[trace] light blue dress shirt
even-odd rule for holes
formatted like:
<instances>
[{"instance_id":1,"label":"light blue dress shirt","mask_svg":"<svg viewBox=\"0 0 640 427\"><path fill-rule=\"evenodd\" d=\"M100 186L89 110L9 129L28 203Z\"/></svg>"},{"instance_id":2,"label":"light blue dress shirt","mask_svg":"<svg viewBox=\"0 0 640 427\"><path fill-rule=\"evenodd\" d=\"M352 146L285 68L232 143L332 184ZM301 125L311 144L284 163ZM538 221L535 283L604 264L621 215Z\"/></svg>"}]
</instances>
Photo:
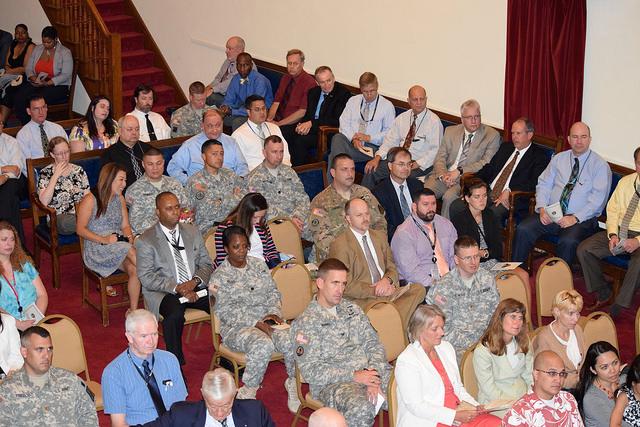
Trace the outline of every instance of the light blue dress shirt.
<instances>
[{"instance_id":1,"label":"light blue dress shirt","mask_svg":"<svg viewBox=\"0 0 640 427\"><path fill-rule=\"evenodd\" d=\"M31 120L17 133L16 138L18 141L24 157L26 159L32 158L32 159L45 157L45 153L43 151L39 124ZM43 123L45 132L49 140L56 136L62 137L68 141L68 136L62 127L58 124L45 120ZM26 175L25 171L22 172Z\"/></svg>"},{"instance_id":2,"label":"light blue dress shirt","mask_svg":"<svg viewBox=\"0 0 640 427\"><path fill-rule=\"evenodd\" d=\"M167 173L181 182L183 186L186 185L188 178L203 168L204 164L201 153L201 146L208 138L203 131L184 142L169 162L167 168ZM233 171L238 175L243 177L247 175L249 171L247 163L236 141L231 137L222 133L218 140L222 143L224 151L224 159L223 166Z\"/></svg>"},{"instance_id":3,"label":"light blue dress shirt","mask_svg":"<svg viewBox=\"0 0 640 427\"><path fill-rule=\"evenodd\" d=\"M371 102L369 108L369 116L364 118L367 122L366 132L371 138L370 143L377 146L381 145L387 132L391 127L395 119L395 109L392 103L379 94L376 107L376 99ZM365 103L363 95L359 94L354 96L349 99L340 117L340 132L350 140L359 130L361 118L361 113L365 108Z\"/></svg>"},{"instance_id":4,"label":"light blue dress shirt","mask_svg":"<svg viewBox=\"0 0 640 427\"><path fill-rule=\"evenodd\" d=\"M241 77L238 73L232 78L225 96L224 104L230 107L234 116L247 116L247 112L245 106L245 101L248 96L253 95L259 95L265 98L265 103L268 110L273 102L273 93L270 81L256 70L252 70L247 77L247 81L241 85Z\"/></svg>"}]
</instances>

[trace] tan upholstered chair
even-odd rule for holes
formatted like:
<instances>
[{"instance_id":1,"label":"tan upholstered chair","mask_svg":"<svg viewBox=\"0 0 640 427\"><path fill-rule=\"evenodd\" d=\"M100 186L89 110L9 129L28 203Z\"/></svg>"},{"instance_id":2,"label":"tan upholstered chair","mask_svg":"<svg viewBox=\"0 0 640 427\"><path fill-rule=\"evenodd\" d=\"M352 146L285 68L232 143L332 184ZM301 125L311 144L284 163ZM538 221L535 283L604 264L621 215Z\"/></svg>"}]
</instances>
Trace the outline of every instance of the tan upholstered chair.
<instances>
[{"instance_id":1,"label":"tan upholstered chair","mask_svg":"<svg viewBox=\"0 0 640 427\"><path fill-rule=\"evenodd\" d=\"M305 384L306 382L302 377L296 361L295 368L296 388L297 392L297 396L301 403L298 409L292 422L291 427L295 427L300 419L308 421L308 417L303 415L303 410L308 409L312 412L325 406L321 402L317 400L312 397L310 391L305 394L302 390L302 384Z\"/></svg>"},{"instance_id":2,"label":"tan upholstered chair","mask_svg":"<svg viewBox=\"0 0 640 427\"><path fill-rule=\"evenodd\" d=\"M291 320L297 318L305 309L311 301L312 297L312 279L310 274L304 264L297 263L292 260L278 265L272 270L271 274L282 297L282 318L285 320Z\"/></svg>"},{"instance_id":3,"label":"tan upholstered chair","mask_svg":"<svg viewBox=\"0 0 640 427\"><path fill-rule=\"evenodd\" d=\"M537 272L536 279L536 295L537 317L537 324L542 326L542 316L552 316L552 303L555 296L559 291L574 289L573 280L571 270L565 261L557 257L552 257L544 260Z\"/></svg>"},{"instance_id":4,"label":"tan upholstered chair","mask_svg":"<svg viewBox=\"0 0 640 427\"><path fill-rule=\"evenodd\" d=\"M397 422L396 418L398 411L398 402L397 389L394 370L392 371L389 382L388 391L388 411L389 421L390 427L395 427Z\"/></svg>"},{"instance_id":5,"label":"tan upholstered chair","mask_svg":"<svg viewBox=\"0 0 640 427\"><path fill-rule=\"evenodd\" d=\"M462 382L467 392L473 397L477 400L479 389L477 379L474 369L473 364L473 356L475 348L478 343L475 343L465 351L461 360L460 367L460 373Z\"/></svg>"},{"instance_id":6,"label":"tan upholstered chair","mask_svg":"<svg viewBox=\"0 0 640 427\"><path fill-rule=\"evenodd\" d=\"M218 227L213 227L207 231L203 238L206 249L213 263L216 259L215 233Z\"/></svg>"},{"instance_id":7,"label":"tan upholstered chair","mask_svg":"<svg viewBox=\"0 0 640 427\"><path fill-rule=\"evenodd\" d=\"M512 298L524 304L526 309L526 320L528 325L528 329L532 331L533 327L531 317L531 298L529 286L523 283L521 279L514 273L510 272L503 272L496 275L496 282L501 301L508 298Z\"/></svg>"},{"instance_id":8,"label":"tan upholstered chair","mask_svg":"<svg viewBox=\"0 0 640 427\"><path fill-rule=\"evenodd\" d=\"M54 349L52 365L56 367L66 369L78 375L84 372L83 378L85 383L94 395L94 401L97 412L103 410L103 400L101 387L100 383L91 380L85 353L81 331L75 322L70 318L64 315L58 314L45 316L38 324L49 332Z\"/></svg>"},{"instance_id":9,"label":"tan upholstered chair","mask_svg":"<svg viewBox=\"0 0 640 427\"><path fill-rule=\"evenodd\" d=\"M304 257L302 243L300 234L297 228L290 218L286 217L277 217L268 221L267 224L271 233L273 240L278 252L293 255L298 263L304 264Z\"/></svg>"},{"instance_id":10,"label":"tan upholstered chair","mask_svg":"<svg viewBox=\"0 0 640 427\"><path fill-rule=\"evenodd\" d=\"M608 313L600 311L589 314L586 318L586 320L582 326L583 328L585 344L585 348L598 341L606 341L613 345L615 348L619 349L616 327L614 322Z\"/></svg>"},{"instance_id":11,"label":"tan upholstered chair","mask_svg":"<svg viewBox=\"0 0 640 427\"><path fill-rule=\"evenodd\" d=\"M385 301L375 301L367 305L364 310L372 325L378 334L380 340L385 350L387 361L391 363L395 361L399 355L407 347L407 336L403 327L402 319L397 309L392 303Z\"/></svg>"}]
</instances>

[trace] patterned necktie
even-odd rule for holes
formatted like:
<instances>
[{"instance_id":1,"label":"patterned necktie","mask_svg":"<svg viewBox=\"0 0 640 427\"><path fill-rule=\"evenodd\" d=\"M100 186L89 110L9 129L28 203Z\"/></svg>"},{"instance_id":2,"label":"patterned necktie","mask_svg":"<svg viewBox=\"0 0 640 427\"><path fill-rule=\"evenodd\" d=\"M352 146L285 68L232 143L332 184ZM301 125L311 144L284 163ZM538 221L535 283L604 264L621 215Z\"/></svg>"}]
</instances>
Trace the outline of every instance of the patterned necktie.
<instances>
[{"instance_id":1,"label":"patterned necktie","mask_svg":"<svg viewBox=\"0 0 640 427\"><path fill-rule=\"evenodd\" d=\"M321 95L318 103L316 109L314 118L317 120L320 114L320 111L327 95L323 92L321 92Z\"/></svg>"},{"instance_id":2,"label":"patterned necktie","mask_svg":"<svg viewBox=\"0 0 640 427\"><path fill-rule=\"evenodd\" d=\"M403 148L408 149L410 148L416 133L416 116L417 115L413 114L413 118L408 132L406 136L404 141Z\"/></svg>"},{"instance_id":3,"label":"patterned necktie","mask_svg":"<svg viewBox=\"0 0 640 427\"><path fill-rule=\"evenodd\" d=\"M172 238L172 245L171 243L174 259L176 264L178 275L178 283L183 283L188 281L189 277L185 263L183 258L180 253L179 242L176 236L177 228L170 231Z\"/></svg>"},{"instance_id":4,"label":"patterned necktie","mask_svg":"<svg viewBox=\"0 0 640 427\"><path fill-rule=\"evenodd\" d=\"M153 125L151 121L150 122L149 114L145 114L146 124L149 137L150 141L156 141L157 139Z\"/></svg>"},{"instance_id":5,"label":"patterned necktie","mask_svg":"<svg viewBox=\"0 0 640 427\"><path fill-rule=\"evenodd\" d=\"M42 146L43 152L43 156L46 156L48 152L48 141L49 143L48 137L44 129L44 124L40 124L39 127Z\"/></svg>"},{"instance_id":6,"label":"patterned necktie","mask_svg":"<svg viewBox=\"0 0 640 427\"><path fill-rule=\"evenodd\" d=\"M259 136L263 141L265 138L265 136L263 128L264 123L257 125L257 127Z\"/></svg>"},{"instance_id":7,"label":"patterned necktie","mask_svg":"<svg viewBox=\"0 0 640 427\"><path fill-rule=\"evenodd\" d=\"M145 377L148 379L147 384L153 402L159 417L162 416L166 411L159 388L154 375L152 371L149 367L148 361L144 360L142 363L143 368Z\"/></svg>"},{"instance_id":8,"label":"patterned necktie","mask_svg":"<svg viewBox=\"0 0 640 427\"><path fill-rule=\"evenodd\" d=\"M463 166L465 163L467 159L468 153L470 149L471 145L471 141L474 135L475 134L471 133L468 136L466 141L464 142L462 151L459 162L458 161L458 166Z\"/></svg>"},{"instance_id":9,"label":"patterned necktie","mask_svg":"<svg viewBox=\"0 0 640 427\"><path fill-rule=\"evenodd\" d=\"M379 271L374 260L373 256L368 244L366 234L362 238L363 248L364 246L365 257L371 273L372 279L372 283L376 283L382 278Z\"/></svg>"},{"instance_id":10,"label":"patterned necktie","mask_svg":"<svg viewBox=\"0 0 640 427\"><path fill-rule=\"evenodd\" d=\"M365 134L367 129L367 125L369 118L370 107L370 103L365 103L364 111L363 109L361 112L361 117L360 119L358 132L361 133Z\"/></svg>"},{"instance_id":11,"label":"patterned necktie","mask_svg":"<svg viewBox=\"0 0 640 427\"><path fill-rule=\"evenodd\" d=\"M132 164L133 170L136 177L136 180L141 178L143 174L143 172L140 166L140 164L137 158L134 153L135 144L134 147L130 148L125 146L125 147L129 153Z\"/></svg>"},{"instance_id":12,"label":"patterned necktie","mask_svg":"<svg viewBox=\"0 0 640 427\"><path fill-rule=\"evenodd\" d=\"M220 423L222 427L228 427L227 420L227 418L226 418L222 420L221 419Z\"/></svg>"},{"instance_id":13,"label":"patterned necktie","mask_svg":"<svg viewBox=\"0 0 640 427\"><path fill-rule=\"evenodd\" d=\"M405 197L404 190L404 184L399 186L400 192L400 204L403 216L406 219L411 213L407 202Z\"/></svg>"},{"instance_id":14,"label":"patterned necktie","mask_svg":"<svg viewBox=\"0 0 640 427\"><path fill-rule=\"evenodd\" d=\"M435 246L433 250L436 261L436 266L438 270L439 276L442 277L449 272L449 267L443 254L441 249L440 242L436 238L432 222L427 224L427 230L432 243L435 241Z\"/></svg>"},{"instance_id":15,"label":"patterned necktie","mask_svg":"<svg viewBox=\"0 0 640 427\"><path fill-rule=\"evenodd\" d=\"M579 172L579 162L578 158L575 158L573 167L570 175L569 180L563 189L561 195L560 199L560 203L562 211L565 216L568 210L568 206L571 195L577 181L578 176Z\"/></svg>"},{"instance_id":16,"label":"patterned necktie","mask_svg":"<svg viewBox=\"0 0 640 427\"><path fill-rule=\"evenodd\" d=\"M520 153L517 149L515 155L511 161L507 165L503 170L496 182L496 183L491 193L491 199L496 200L501 194L505 186L510 175L514 168Z\"/></svg>"},{"instance_id":17,"label":"patterned necktie","mask_svg":"<svg viewBox=\"0 0 640 427\"><path fill-rule=\"evenodd\" d=\"M622 240L626 239L628 236L628 231L629 225L637 209L640 198L639 194L640 190L636 187L628 207L623 218L621 222L619 234L619 239Z\"/></svg>"}]
</instances>

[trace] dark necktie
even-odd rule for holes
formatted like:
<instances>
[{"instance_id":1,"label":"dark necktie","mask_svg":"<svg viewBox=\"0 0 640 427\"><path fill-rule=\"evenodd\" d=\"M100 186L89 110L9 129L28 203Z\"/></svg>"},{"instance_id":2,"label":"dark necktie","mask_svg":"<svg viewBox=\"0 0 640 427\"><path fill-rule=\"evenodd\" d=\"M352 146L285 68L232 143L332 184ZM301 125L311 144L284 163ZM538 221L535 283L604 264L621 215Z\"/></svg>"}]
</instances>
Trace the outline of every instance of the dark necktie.
<instances>
[{"instance_id":1,"label":"dark necktie","mask_svg":"<svg viewBox=\"0 0 640 427\"><path fill-rule=\"evenodd\" d=\"M145 378L147 378L147 386L151 395L154 405L158 414L158 416L162 416L166 411L166 409L157 383L152 371L149 367L149 364L147 360L143 360L142 364L144 372Z\"/></svg>"},{"instance_id":2,"label":"dark necktie","mask_svg":"<svg viewBox=\"0 0 640 427\"><path fill-rule=\"evenodd\" d=\"M576 184L579 173L579 162L578 158L574 158L574 163L569 180L563 189L560 199L560 204L562 209L563 215L566 215L571 194Z\"/></svg>"},{"instance_id":3,"label":"dark necktie","mask_svg":"<svg viewBox=\"0 0 640 427\"><path fill-rule=\"evenodd\" d=\"M180 252L179 247L179 242L176 236L177 228L170 231L172 238L172 250L177 269L178 275L178 283L183 283L188 281L189 277L186 266Z\"/></svg>"},{"instance_id":4,"label":"dark necktie","mask_svg":"<svg viewBox=\"0 0 640 427\"><path fill-rule=\"evenodd\" d=\"M474 135L473 133L470 133L467 138L466 142L464 142L462 151L458 164L458 166L464 166L465 163L471 146L471 142Z\"/></svg>"},{"instance_id":5,"label":"dark necktie","mask_svg":"<svg viewBox=\"0 0 640 427\"><path fill-rule=\"evenodd\" d=\"M145 114L146 124L149 137L150 141L156 141L157 139L153 125L149 117L149 114Z\"/></svg>"},{"instance_id":6,"label":"dark necktie","mask_svg":"<svg viewBox=\"0 0 640 427\"><path fill-rule=\"evenodd\" d=\"M409 129L404 141L403 148L407 149L408 150L410 148L416 133L416 116L417 115L413 114L413 118Z\"/></svg>"},{"instance_id":7,"label":"dark necktie","mask_svg":"<svg viewBox=\"0 0 640 427\"><path fill-rule=\"evenodd\" d=\"M227 423L227 418L226 418L222 420L221 419L220 423L222 427L226 427L228 426Z\"/></svg>"},{"instance_id":8,"label":"dark necktie","mask_svg":"<svg viewBox=\"0 0 640 427\"><path fill-rule=\"evenodd\" d=\"M281 118L285 117L284 114L284 110L285 110L290 99L294 84L294 80L295 79L291 78L285 89L282 101L280 103L277 113L278 117Z\"/></svg>"},{"instance_id":9,"label":"dark necktie","mask_svg":"<svg viewBox=\"0 0 640 427\"><path fill-rule=\"evenodd\" d=\"M129 153L132 164L133 169L136 180L141 178L143 174L143 172L140 166L140 164L137 158L134 153L135 145L131 148L130 148L125 145L125 147Z\"/></svg>"},{"instance_id":10,"label":"dark necktie","mask_svg":"<svg viewBox=\"0 0 640 427\"><path fill-rule=\"evenodd\" d=\"M513 170L517 161L520 152L516 151L514 157L509 163L503 170L496 182L495 186L492 190L491 197L492 200L496 200L501 194L511 173Z\"/></svg>"},{"instance_id":11,"label":"dark necktie","mask_svg":"<svg viewBox=\"0 0 640 427\"><path fill-rule=\"evenodd\" d=\"M637 209L640 198L639 188L635 188L635 191L623 218L621 222L619 234L619 239L622 240L626 239L628 237L628 233L629 225Z\"/></svg>"},{"instance_id":12,"label":"dark necktie","mask_svg":"<svg viewBox=\"0 0 640 427\"><path fill-rule=\"evenodd\" d=\"M411 213L407 202L404 193L404 184L399 186L400 192L400 204L403 216L406 219Z\"/></svg>"},{"instance_id":13,"label":"dark necktie","mask_svg":"<svg viewBox=\"0 0 640 427\"><path fill-rule=\"evenodd\" d=\"M49 143L48 137L44 129L44 124L40 124L39 127L43 152L43 156L47 156L48 152L48 141Z\"/></svg>"}]
</instances>

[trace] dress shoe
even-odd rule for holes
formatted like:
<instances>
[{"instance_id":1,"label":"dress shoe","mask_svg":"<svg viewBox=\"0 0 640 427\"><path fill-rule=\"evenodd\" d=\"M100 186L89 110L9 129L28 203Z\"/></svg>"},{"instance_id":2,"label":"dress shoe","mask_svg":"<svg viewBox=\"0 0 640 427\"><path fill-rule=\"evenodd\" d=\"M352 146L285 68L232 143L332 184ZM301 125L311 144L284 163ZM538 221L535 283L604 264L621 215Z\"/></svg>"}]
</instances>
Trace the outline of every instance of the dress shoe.
<instances>
[{"instance_id":1,"label":"dress shoe","mask_svg":"<svg viewBox=\"0 0 640 427\"><path fill-rule=\"evenodd\" d=\"M609 313L612 319L616 320L620 315L622 310L623 310L623 307L617 304L613 304L609 310Z\"/></svg>"},{"instance_id":2,"label":"dress shoe","mask_svg":"<svg viewBox=\"0 0 640 427\"><path fill-rule=\"evenodd\" d=\"M586 310L590 312L597 311L604 307L608 306L609 305L613 302L613 295L610 295L609 297L603 300L602 301L599 297L593 305L586 307Z\"/></svg>"}]
</instances>

